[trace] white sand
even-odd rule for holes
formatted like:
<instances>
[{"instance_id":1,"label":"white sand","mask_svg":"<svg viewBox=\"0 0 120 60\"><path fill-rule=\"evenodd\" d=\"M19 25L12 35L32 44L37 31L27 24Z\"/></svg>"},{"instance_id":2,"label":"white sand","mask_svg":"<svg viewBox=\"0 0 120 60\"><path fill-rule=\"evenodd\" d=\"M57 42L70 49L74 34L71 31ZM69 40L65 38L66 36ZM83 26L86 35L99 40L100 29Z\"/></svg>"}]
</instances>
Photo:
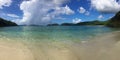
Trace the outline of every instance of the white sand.
<instances>
[{"instance_id":1,"label":"white sand","mask_svg":"<svg viewBox=\"0 0 120 60\"><path fill-rule=\"evenodd\" d=\"M26 48L23 44L15 42L5 41L0 41L0 60L34 60L32 54L29 49Z\"/></svg>"},{"instance_id":2,"label":"white sand","mask_svg":"<svg viewBox=\"0 0 120 60\"><path fill-rule=\"evenodd\" d=\"M106 35L95 38L93 40L81 42L74 42L70 41L60 42L40 42L34 43L30 42L32 43L13 41L12 41L6 38L2 39L0 39L0 60L120 60L120 32L114 32L116 33L111 33Z\"/></svg>"}]
</instances>

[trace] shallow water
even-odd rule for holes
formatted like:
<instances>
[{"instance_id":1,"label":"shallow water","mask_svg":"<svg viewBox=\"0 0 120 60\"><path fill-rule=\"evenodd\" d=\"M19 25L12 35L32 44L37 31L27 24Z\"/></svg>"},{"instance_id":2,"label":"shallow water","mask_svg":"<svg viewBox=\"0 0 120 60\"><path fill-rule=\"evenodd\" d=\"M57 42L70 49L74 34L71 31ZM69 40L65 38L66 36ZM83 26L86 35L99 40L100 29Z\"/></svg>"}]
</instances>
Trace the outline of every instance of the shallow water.
<instances>
[{"instance_id":1,"label":"shallow water","mask_svg":"<svg viewBox=\"0 0 120 60\"><path fill-rule=\"evenodd\" d=\"M0 60L37 60L119 60L120 58L120 41L119 43L120 38L120 34L119 29L115 29L102 26L63 26L52 27L38 26L21 26L17 27L10 27L0 28L0 47L3 47L0 49L0 53L4 53L2 54L0 54ZM2 57L5 56L7 57ZM14 55L11 55L12 54Z\"/></svg>"},{"instance_id":2,"label":"shallow water","mask_svg":"<svg viewBox=\"0 0 120 60\"><path fill-rule=\"evenodd\" d=\"M53 26L49 27L43 26L20 26L18 27L8 27L0 28L0 36L3 37L10 38L14 38L26 40L31 41L43 41L41 40L46 41L44 40L49 41L64 41L68 40L71 41L69 40L75 41L79 41L86 40L92 38L101 34L107 33L118 30L116 29L112 29L107 27L101 26Z\"/></svg>"}]
</instances>

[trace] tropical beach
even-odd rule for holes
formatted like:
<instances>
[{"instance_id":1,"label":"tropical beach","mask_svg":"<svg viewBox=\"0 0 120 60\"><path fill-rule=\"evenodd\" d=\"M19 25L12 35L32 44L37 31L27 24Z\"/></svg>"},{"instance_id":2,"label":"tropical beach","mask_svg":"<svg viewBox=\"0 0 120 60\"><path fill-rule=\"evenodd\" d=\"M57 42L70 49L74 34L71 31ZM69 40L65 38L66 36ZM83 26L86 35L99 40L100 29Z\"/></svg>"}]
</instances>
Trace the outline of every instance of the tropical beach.
<instances>
[{"instance_id":1,"label":"tropical beach","mask_svg":"<svg viewBox=\"0 0 120 60\"><path fill-rule=\"evenodd\" d=\"M120 9L120 0L0 0L0 60L120 60Z\"/></svg>"},{"instance_id":2,"label":"tropical beach","mask_svg":"<svg viewBox=\"0 0 120 60\"><path fill-rule=\"evenodd\" d=\"M86 26L82 27L82 26L78 28L79 27L73 28L75 29L77 28L78 30L77 31L72 30L73 27L68 26L63 28L61 27L47 27L47 33L47 35L45 30L41 30L40 32L39 28L42 29L40 28L46 29L45 27L40 27L29 26L29 28L28 27L6 27L1 30L1 28L0 31L0 35L1 33L0 38L0 59L3 60L39 60L117 60L115 59L119 60L120 59L119 54L120 50L119 52L120 41L119 43L120 36L120 32L116 29L110 29L106 27L95 26L85 27ZM20 30L13 31L13 28L16 28ZM86 30L81 30L79 29L84 29L82 28L89 28ZM85 35L86 37L85 38L81 37L83 35ZM89 34L90 34L91 35L87 35L86 35L86 31ZM76 36L76 32L77 32L79 31L80 33L79 32ZM43 36L41 37L36 37L38 36ZM108 33L105 31L109 31ZM81 35L81 31L82 33L83 31L82 35ZM94 35L95 34L93 33L98 34L96 35ZM52 30L49 29L53 28L52 29ZM93 36L89 36L92 35L93 34ZM92 29L95 28L97 29ZM9 30L7 29L9 28ZM11 33L12 35L11 37ZM30 28L31 27L31 30ZM87 31L88 30L90 31ZM72 33L69 33L70 32ZM20 37L17 37L18 36Z\"/></svg>"}]
</instances>

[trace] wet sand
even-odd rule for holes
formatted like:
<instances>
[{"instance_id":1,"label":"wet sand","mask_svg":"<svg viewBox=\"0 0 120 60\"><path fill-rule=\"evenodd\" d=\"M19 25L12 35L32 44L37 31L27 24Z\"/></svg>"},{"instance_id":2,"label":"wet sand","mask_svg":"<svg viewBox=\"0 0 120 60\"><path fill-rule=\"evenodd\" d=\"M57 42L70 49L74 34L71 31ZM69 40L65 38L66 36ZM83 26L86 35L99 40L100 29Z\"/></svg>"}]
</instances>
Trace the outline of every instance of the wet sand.
<instances>
[{"instance_id":1,"label":"wet sand","mask_svg":"<svg viewBox=\"0 0 120 60\"><path fill-rule=\"evenodd\" d=\"M68 41L52 41L46 42L48 41L34 42L19 41L17 40L18 41L13 41L7 38L0 38L0 60L120 60L120 40L119 42L120 38L120 32L112 32L114 33L110 33L102 36L96 37L88 41L75 42L67 40Z\"/></svg>"}]
</instances>

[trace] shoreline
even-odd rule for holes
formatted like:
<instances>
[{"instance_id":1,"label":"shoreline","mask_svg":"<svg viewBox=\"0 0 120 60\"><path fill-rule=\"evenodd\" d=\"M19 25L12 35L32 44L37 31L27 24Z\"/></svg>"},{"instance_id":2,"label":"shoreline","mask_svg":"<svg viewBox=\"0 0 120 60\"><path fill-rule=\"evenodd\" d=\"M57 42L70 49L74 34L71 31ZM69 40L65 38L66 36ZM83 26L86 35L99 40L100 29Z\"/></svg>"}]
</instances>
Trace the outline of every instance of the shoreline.
<instances>
[{"instance_id":1,"label":"shoreline","mask_svg":"<svg viewBox=\"0 0 120 60\"><path fill-rule=\"evenodd\" d=\"M52 60L118 60L120 59L119 55L120 57L119 51L120 53L120 40L119 42L120 31L115 31L117 32L113 32L105 34L102 36L95 37L93 40L91 40L83 42L79 42L65 41L59 42L61 41L57 41L51 42L53 41L45 42L38 42L36 43L24 41L17 41L19 40L15 41L15 40L13 41L7 38L0 38L0 60L49 60L47 59Z\"/></svg>"}]
</instances>

